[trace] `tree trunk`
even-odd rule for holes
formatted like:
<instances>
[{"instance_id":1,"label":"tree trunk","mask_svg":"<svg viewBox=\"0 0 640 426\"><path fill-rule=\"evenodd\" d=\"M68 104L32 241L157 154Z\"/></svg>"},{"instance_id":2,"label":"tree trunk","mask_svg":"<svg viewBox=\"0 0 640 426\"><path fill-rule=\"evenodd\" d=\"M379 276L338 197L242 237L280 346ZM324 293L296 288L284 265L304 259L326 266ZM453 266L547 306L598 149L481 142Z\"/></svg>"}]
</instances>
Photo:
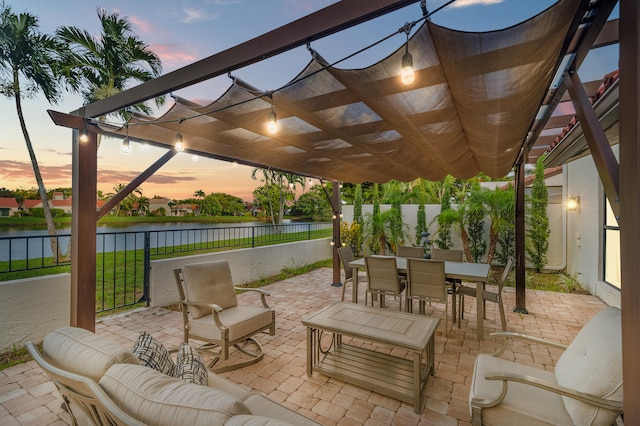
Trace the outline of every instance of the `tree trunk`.
<instances>
[{"instance_id":1,"label":"tree trunk","mask_svg":"<svg viewBox=\"0 0 640 426\"><path fill-rule=\"evenodd\" d=\"M468 262L473 262L473 261L470 250L469 243L469 239L468 234L465 228L461 226L461 231L460 231L462 243L463 243L463 249L465 257L466 258Z\"/></svg>"},{"instance_id":2,"label":"tree trunk","mask_svg":"<svg viewBox=\"0 0 640 426\"><path fill-rule=\"evenodd\" d=\"M36 156L31 143L29 134L26 127L21 105L21 93L19 89L15 92L16 107L20 124L32 164L38 188L41 201L43 205L43 210L49 236L53 259L57 261L61 260L59 256L58 242L57 235L50 208L45 187L39 168ZM18 73L14 70L14 87L19 88Z\"/></svg>"},{"instance_id":3,"label":"tree trunk","mask_svg":"<svg viewBox=\"0 0 640 426\"><path fill-rule=\"evenodd\" d=\"M499 235L497 231L496 230L495 231L493 225L490 229L489 246L487 261L488 264L491 265L494 257L497 244Z\"/></svg>"}]
</instances>

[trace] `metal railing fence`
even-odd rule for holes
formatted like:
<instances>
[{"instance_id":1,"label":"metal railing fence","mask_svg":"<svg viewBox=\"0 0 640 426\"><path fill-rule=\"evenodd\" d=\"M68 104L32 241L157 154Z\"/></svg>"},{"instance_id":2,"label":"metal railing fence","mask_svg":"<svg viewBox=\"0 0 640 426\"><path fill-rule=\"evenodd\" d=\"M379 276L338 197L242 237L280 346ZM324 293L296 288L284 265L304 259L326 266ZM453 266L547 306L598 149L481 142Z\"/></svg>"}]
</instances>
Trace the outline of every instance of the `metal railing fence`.
<instances>
[{"instance_id":1,"label":"metal railing fence","mask_svg":"<svg viewBox=\"0 0 640 426\"><path fill-rule=\"evenodd\" d=\"M252 248L267 245L321 238L332 235L332 223L307 223L299 224L180 229L97 233L96 238L96 312L103 312L144 303L148 300L149 272L151 260L243 248ZM59 272L69 271L70 234L62 234L52 237L47 235L0 237L0 281L28 276L32 271L58 267ZM53 255L52 242L57 247L58 257Z\"/></svg>"}]
</instances>

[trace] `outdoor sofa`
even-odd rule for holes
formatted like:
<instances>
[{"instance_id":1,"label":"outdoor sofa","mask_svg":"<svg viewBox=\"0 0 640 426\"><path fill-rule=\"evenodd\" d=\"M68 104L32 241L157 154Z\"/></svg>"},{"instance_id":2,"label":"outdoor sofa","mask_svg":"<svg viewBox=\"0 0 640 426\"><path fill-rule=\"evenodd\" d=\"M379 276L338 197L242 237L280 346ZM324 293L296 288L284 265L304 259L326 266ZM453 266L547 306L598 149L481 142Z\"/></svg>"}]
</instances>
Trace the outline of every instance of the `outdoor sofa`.
<instances>
[{"instance_id":1,"label":"outdoor sofa","mask_svg":"<svg viewBox=\"0 0 640 426\"><path fill-rule=\"evenodd\" d=\"M42 367L59 389L73 423L79 425L101 425L105 424L128 425L240 425L263 426L296 425L317 425L317 423L259 394L250 392L205 369L200 369L207 386L172 376L157 370L160 358L154 354L150 357L141 358L140 346L130 350L86 330L73 327L63 327L48 334L44 340L42 354L32 342L27 342L27 347L38 364ZM181 372L192 371L198 376L198 369L190 370L192 360L185 356L187 363L182 367ZM154 350L153 344L141 349L146 357ZM147 360L154 359L153 368L143 365L139 359ZM144 332L138 340L154 340ZM180 353L189 354L189 347L182 347Z\"/></svg>"}]
</instances>

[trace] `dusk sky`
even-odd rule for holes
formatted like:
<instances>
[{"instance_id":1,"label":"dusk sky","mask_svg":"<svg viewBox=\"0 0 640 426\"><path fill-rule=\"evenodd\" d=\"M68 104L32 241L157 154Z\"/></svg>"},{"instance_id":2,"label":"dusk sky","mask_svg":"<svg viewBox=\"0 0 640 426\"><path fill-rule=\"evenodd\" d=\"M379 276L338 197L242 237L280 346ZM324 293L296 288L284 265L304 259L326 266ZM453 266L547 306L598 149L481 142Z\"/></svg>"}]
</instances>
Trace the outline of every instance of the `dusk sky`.
<instances>
[{"instance_id":1,"label":"dusk sky","mask_svg":"<svg viewBox=\"0 0 640 426\"><path fill-rule=\"evenodd\" d=\"M56 28L63 25L75 26L97 35L100 31L96 11L98 7L118 12L133 24L134 31L162 60L164 74L253 38L334 3L328 0L101 0L94 2L83 0L4 0L14 13L28 12L38 17L42 33L53 34ZM251 202L253 189L261 183L251 179L251 168L203 158L194 159L188 154L179 154L141 185L145 197L158 195L178 199L191 198L195 191L202 189L205 193L226 192ZM47 114L47 108L68 113L82 106L83 101L80 95L65 93L60 104L50 106L43 96L23 100L25 119L47 188L71 187L71 133L69 129L55 126ZM536 14L552 4L551 0L458 0L433 16L432 21L443 26L471 31L486 31L510 26ZM13 99L2 97L0 103L0 185L10 189L36 187L35 179L22 133L20 129ZM330 62L335 62L394 32L405 24L421 17L421 6L417 3L392 14L312 43L312 47ZM120 139L104 139L98 151L98 189L108 193L119 183L127 183L163 155L164 150L154 147L143 153L137 143L127 155L120 152ZM294 79L311 58L304 46L237 71L233 74L260 89L273 90ZM617 69L617 48L606 48L587 58L579 75L583 81L601 79L606 73ZM230 85L230 80L224 75L173 94L204 104L216 100ZM339 68L361 68L371 65L388 55L403 44L405 36L397 35L386 42L340 64ZM427 7L431 11L443 4L444 0L427 0Z\"/></svg>"}]
</instances>

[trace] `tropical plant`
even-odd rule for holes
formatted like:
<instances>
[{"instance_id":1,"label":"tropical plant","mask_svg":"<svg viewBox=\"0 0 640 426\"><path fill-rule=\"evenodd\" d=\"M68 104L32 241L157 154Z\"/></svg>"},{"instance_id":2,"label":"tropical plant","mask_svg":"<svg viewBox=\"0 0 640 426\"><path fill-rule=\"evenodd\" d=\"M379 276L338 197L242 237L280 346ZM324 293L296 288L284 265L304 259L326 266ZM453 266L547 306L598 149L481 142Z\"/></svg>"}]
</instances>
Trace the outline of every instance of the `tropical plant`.
<instances>
[{"instance_id":1,"label":"tropical plant","mask_svg":"<svg viewBox=\"0 0 640 426\"><path fill-rule=\"evenodd\" d=\"M261 197L257 198L254 190L254 200L257 205L263 207L268 207L269 215L274 227L275 232L280 232L280 227L276 227L276 224L281 226L284 215L284 210L287 203L294 201L297 183L304 187L305 183L304 177L289 173L281 172L268 169L254 168L251 176L254 180L258 179L258 172L262 175L261 181L265 183L267 190L260 193ZM276 212L274 206L279 207Z\"/></svg>"},{"instance_id":2,"label":"tropical plant","mask_svg":"<svg viewBox=\"0 0 640 426\"><path fill-rule=\"evenodd\" d=\"M391 217L394 213L389 210L382 212L366 214L364 218L363 231L363 242L372 254L380 254L385 255L388 249L392 249L389 237L390 233L389 229L390 227Z\"/></svg>"},{"instance_id":3,"label":"tropical plant","mask_svg":"<svg viewBox=\"0 0 640 426\"><path fill-rule=\"evenodd\" d=\"M60 98L60 81L57 74L58 56L61 48L52 37L40 33L38 19L29 13L14 14L9 6L2 4L0 8L0 93L6 97L14 99L18 118L30 158L38 188L39 196L42 203L48 233L51 237L50 244L54 258L59 258L59 253L55 227L48 200L47 193L26 123L22 106L22 99L34 96L38 93L42 93L49 103L57 103Z\"/></svg>"},{"instance_id":4,"label":"tropical plant","mask_svg":"<svg viewBox=\"0 0 640 426\"><path fill-rule=\"evenodd\" d=\"M130 83L146 82L162 74L161 60L138 36L133 33L131 23L116 12L108 13L105 9L96 8L101 27L101 34L95 36L89 32L73 26L61 26L56 31L56 37L60 43L68 46L63 55L63 71L72 83L72 89L81 92L86 103L91 103L108 97L125 90ZM150 114L152 109L144 103L139 103L118 112L121 118L128 119L132 110ZM164 103L164 97L158 97L155 104L159 106Z\"/></svg>"},{"instance_id":5,"label":"tropical plant","mask_svg":"<svg viewBox=\"0 0 640 426\"><path fill-rule=\"evenodd\" d=\"M353 221L350 225L348 222L341 222L340 229L341 245L350 247L356 257L362 256L362 225Z\"/></svg>"},{"instance_id":6,"label":"tropical plant","mask_svg":"<svg viewBox=\"0 0 640 426\"><path fill-rule=\"evenodd\" d=\"M354 195L354 205L353 222L355 223L362 224L364 220L362 210L363 196L362 189L362 185L358 184L355 188Z\"/></svg>"},{"instance_id":7,"label":"tropical plant","mask_svg":"<svg viewBox=\"0 0 640 426\"><path fill-rule=\"evenodd\" d=\"M549 235L550 231L549 222L547 214L548 192L544 179L544 157L540 157L536 163L535 174L529 204L530 205L527 219L527 244L526 249L528 257L536 272L540 272L546 265L547 260L546 255L549 245Z\"/></svg>"},{"instance_id":8,"label":"tropical plant","mask_svg":"<svg viewBox=\"0 0 640 426\"><path fill-rule=\"evenodd\" d=\"M472 186L469 196L464 202L467 207L467 227L469 251L470 259L468 260L478 264L486 253L487 245L484 235L485 216L486 212L483 202L483 191L476 181Z\"/></svg>"},{"instance_id":9,"label":"tropical plant","mask_svg":"<svg viewBox=\"0 0 640 426\"><path fill-rule=\"evenodd\" d=\"M451 237L451 224L449 220L450 216L446 215L447 210L451 210L451 188L455 179L448 175L443 181L440 213L436 218L442 217L442 220L437 219L438 225L437 236L434 241L438 248L443 249L449 249L454 246ZM445 216L441 216L444 212Z\"/></svg>"},{"instance_id":10,"label":"tropical plant","mask_svg":"<svg viewBox=\"0 0 640 426\"><path fill-rule=\"evenodd\" d=\"M395 251L397 246L404 245L404 242L407 238L407 227L403 221L401 206L405 199L406 188L401 182L392 180L384 185L384 196L383 201L391 205L387 213L388 217L387 228L387 240L390 245L392 250Z\"/></svg>"}]
</instances>

